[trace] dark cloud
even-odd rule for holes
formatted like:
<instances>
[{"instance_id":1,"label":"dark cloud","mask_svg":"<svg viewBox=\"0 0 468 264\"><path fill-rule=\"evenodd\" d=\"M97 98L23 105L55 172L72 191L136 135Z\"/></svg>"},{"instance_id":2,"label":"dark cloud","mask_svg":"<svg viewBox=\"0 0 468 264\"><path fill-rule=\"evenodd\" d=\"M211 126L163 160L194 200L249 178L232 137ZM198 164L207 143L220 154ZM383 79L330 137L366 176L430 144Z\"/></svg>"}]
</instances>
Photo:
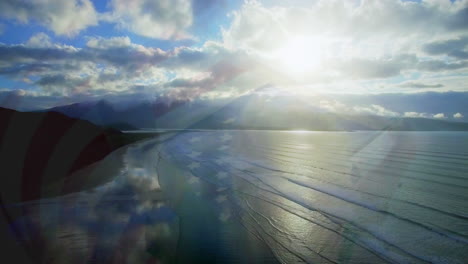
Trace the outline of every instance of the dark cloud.
<instances>
[{"instance_id":1,"label":"dark cloud","mask_svg":"<svg viewBox=\"0 0 468 264\"><path fill-rule=\"evenodd\" d=\"M467 30L468 28L468 7L467 7L458 11L452 15L447 17L446 20L445 25L447 29L452 30Z\"/></svg>"},{"instance_id":2,"label":"dark cloud","mask_svg":"<svg viewBox=\"0 0 468 264\"><path fill-rule=\"evenodd\" d=\"M416 69L423 71L435 72L456 70L468 67L468 62L466 61L449 63L441 60L431 60L427 61L421 61L417 64Z\"/></svg>"},{"instance_id":3,"label":"dark cloud","mask_svg":"<svg viewBox=\"0 0 468 264\"><path fill-rule=\"evenodd\" d=\"M378 60L356 59L352 59L354 60L347 61L337 66L341 71L345 75L355 79L365 79L386 78L394 76L399 75L401 70L404 69L405 66L403 62L396 60Z\"/></svg>"},{"instance_id":4,"label":"dark cloud","mask_svg":"<svg viewBox=\"0 0 468 264\"><path fill-rule=\"evenodd\" d=\"M88 81L86 80L74 78L66 75L56 74L58 75L48 75L44 76L36 82L38 84L42 86L48 87L57 86L61 87L65 86L69 86L73 87L77 85L82 85Z\"/></svg>"},{"instance_id":5,"label":"dark cloud","mask_svg":"<svg viewBox=\"0 0 468 264\"><path fill-rule=\"evenodd\" d=\"M163 51L151 51L147 53L137 50L130 48L108 48L110 49L101 50L87 49L82 52L87 58L91 58L95 60L109 63L113 65L131 65L136 64L143 65L148 64L155 65L164 60L168 58Z\"/></svg>"},{"instance_id":6,"label":"dark cloud","mask_svg":"<svg viewBox=\"0 0 468 264\"><path fill-rule=\"evenodd\" d=\"M139 49L133 46L123 47L109 47L105 49L89 48L77 49L72 47L66 46L40 47L31 47L24 45L8 45L0 44L0 58L4 64L9 63L13 64L17 63L26 62L30 63L34 62L38 63L62 61L84 61L108 63L114 66L136 65L134 64L142 65L149 64L154 65L168 58L168 54L161 50L157 49Z\"/></svg>"},{"instance_id":7,"label":"dark cloud","mask_svg":"<svg viewBox=\"0 0 468 264\"><path fill-rule=\"evenodd\" d=\"M462 59L468 59L468 52L465 50L468 45L468 36L464 36L457 38L448 40L432 42L427 44L423 46L423 51L431 55L447 55L455 58Z\"/></svg>"},{"instance_id":8,"label":"dark cloud","mask_svg":"<svg viewBox=\"0 0 468 264\"><path fill-rule=\"evenodd\" d=\"M408 88L441 88L445 86L442 84L426 84L418 82L405 82L407 83L400 84L399 87Z\"/></svg>"},{"instance_id":9,"label":"dark cloud","mask_svg":"<svg viewBox=\"0 0 468 264\"><path fill-rule=\"evenodd\" d=\"M3 63L12 62L18 62L37 61L41 62L46 61L54 61L61 60L74 59L78 60L84 58L78 54L78 50L74 49L53 47L54 48L46 48L30 47L23 45L10 45L0 44L0 58Z\"/></svg>"},{"instance_id":10,"label":"dark cloud","mask_svg":"<svg viewBox=\"0 0 468 264\"><path fill-rule=\"evenodd\" d=\"M68 91L64 94L72 94L75 93L84 94L88 94L94 89L98 90L97 87L92 87L93 83L90 77L78 77L70 76L66 74L56 74L54 75L46 75L40 78L36 83L42 87L46 91L50 93L60 95L65 93L62 91Z\"/></svg>"},{"instance_id":11,"label":"dark cloud","mask_svg":"<svg viewBox=\"0 0 468 264\"><path fill-rule=\"evenodd\" d=\"M53 65L48 64L44 63L32 63L30 64L24 64L14 65L10 67L6 67L4 68L0 67L0 75L4 75L13 77L20 76L26 76L40 74L50 70Z\"/></svg>"}]
</instances>

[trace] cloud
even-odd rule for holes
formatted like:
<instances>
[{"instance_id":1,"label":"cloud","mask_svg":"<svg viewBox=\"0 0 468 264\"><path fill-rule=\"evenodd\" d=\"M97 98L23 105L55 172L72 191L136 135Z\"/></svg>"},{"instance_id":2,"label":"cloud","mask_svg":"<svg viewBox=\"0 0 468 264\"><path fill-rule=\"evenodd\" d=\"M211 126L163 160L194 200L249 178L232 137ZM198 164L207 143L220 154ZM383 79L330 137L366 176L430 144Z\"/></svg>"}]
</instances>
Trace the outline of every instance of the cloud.
<instances>
[{"instance_id":1,"label":"cloud","mask_svg":"<svg viewBox=\"0 0 468 264\"><path fill-rule=\"evenodd\" d=\"M454 13L450 16L446 18L445 19L444 23L446 28L450 29L461 30L466 30L466 26L468 23L468 11L467 2L465 1L460 1L460 0L455 2L455 5L458 5L458 7Z\"/></svg>"},{"instance_id":2,"label":"cloud","mask_svg":"<svg viewBox=\"0 0 468 264\"><path fill-rule=\"evenodd\" d=\"M356 113L363 114L377 115L380 116L396 117L400 116L400 114L396 112L391 111L387 109L382 106L373 104L374 105L372 105L365 107L361 106L357 106L353 107L353 109Z\"/></svg>"},{"instance_id":3,"label":"cloud","mask_svg":"<svg viewBox=\"0 0 468 264\"><path fill-rule=\"evenodd\" d=\"M109 39L101 38L92 38L88 40L86 49L82 49L80 52L87 60L110 63L113 66L121 66L133 71L133 74L137 73L142 70L152 66L156 66L163 61L170 57L170 54L158 48L153 48L131 43L130 39L127 37L114 37Z\"/></svg>"},{"instance_id":4,"label":"cloud","mask_svg":"<svg viewBox=\"0 0 468 264\"><path fill-rule=\"evenodd\" d=\"M392 111L380 105L375 104L367 105L348 105L336 100L327 100L323 99L319 101L319 108L324 110L330 112L345 114L355 114L376 115L380 116L397 117L401 115L397 112Z\"/></svg>"},{"instance_id":5,"label":"cloud","mask_svg":"<svg viewBox=\"0 0 468 264\"><path fill-rule=\"evenodd\" d=\"M430 118L443 119L447 118L444 113L440 113L434 114L432 115L427 113L409 112L405 112L403 116L405 117L416 118ZM453 118L459 119L464 117L461 113L457 113L453 115Z\"/></svg>"},{"instance_id":6,"label":"cloud","mask_svg":"<svg viewBox=\"0 0 468 264\"><path fill-rule=\"evenodd\" d=\"M196 17L205 18L205 23L210 23L208 11L220 11L211 9L227 6L225 0L214 1L196 0L177 0L169 1L135 0L131 1L121 0L111 0L105 1L109 11L101 13L97 12L91 0L72 0L68 1L56 0L20 1L6 0L0 2L0 17L24 23L37 23L51 30L57 35L74 36L89 27L99 25L101 21L115 25L117 29L126 30L141 36L152 38L176 40L194 38L188 32L193 25Z\"/></svg>"},{"instance_id":7,"label":"cloud","mask_svg":"<svg viewBox=\"0 0 468 264\"><path fill-rule=\"evenodd\" d=\"M346 105L336 100L325 100L325 99L319 101L319 108L331 112L346 112L350 110L350 108Z\"/></svg>"},{"instance_id":8,"label":"cloud","mask_svg":"<svg viewBox=\"0 0 468 264\"><path fill-rule=\"evenodd\" d=\"M453 115L448 116L443 113L455 113L452 118L464 119L463 111L468 109L466 102L468 98L468 92L421 92L419 93L394 93L390 94L386 93L376 94L321 94L312 96L306 101L319 102L312 104L320 110L330 112L345 114L367 114L394 117L417 118L434 118L445 119Z\"/></svg>"},{"instance_id":9,"label":"cloud","mask_svg":"<svg viewBox=\"0 0 468 264\"><path fill-rule=\"evenodd\" d=\"M248 68L247 63L249 63L241 58L234 58L231 60L223 59L215 63L207 69L209 72L203 72L189 78L176 78L165 84L166 87L171 87L178 95L179 99L181 99L180 92L176 89L187 89L184 93L183 99L192 98L210 91L218 90L222 90L223 87L234 81L239 77L243 75ZM249 89L245 87L243 89L236 86L238 94L244 91ZM248 78L247 82L251 85L255 80Z\"/></svg>"},{"instance_id":10,"label":"cloud","mask_svg":"<svg viewBox=\"0 0 468 264\"><path fill-rule=\"evenodd\" d=\"M464 1L443 2L433 1L404 1L394 0L353 2L338 0L336 1L318 1L302 7L281 5L266 6L257 1L246 1L240 9L231 13L232 23L222 30L223 44L227 49L248 51L251 56L267 57L279 50L283 51L288 44L289 39L297 37L309 37L317 41L318 45L309 45L313 51L288 51L293 54L302 53L320 54L319 71L315 69L304 73L306 82L328 82L336 80L346 80L385 79L416 71L433 72L445 72L461 70L468 67L468 62L461 60L464 56L461 49L449 51L446 46L454 46L461 47L460 43L443 42L444 39L454 38L463 42L468 31L468 27L462 26L467 14L468 2ZM441 52L449 54L459 60L448 60L437 58ZM283 65L284 61L271 61L269 65ZM432 51L429 55L422 53L420 49ZM428 38L433 42L427 43Z\"/></svg>"},{"instance_id":11,"label":"cloud","mask_svg":"<svg viewBox=\"0 0 468 264\"><path fill-rule=\"evenodd\" d=\"M116 23L120 28L128 30L139 35L152 38L169 39L183 39L191 37L186 31L193 24L193 13L191 1L187 0L160 1L142 0L127 1L123 0L110 0L110 6L112 9L111 13L104 15L103 19L109 22Z\"/></svg>"},{"instance_id":12,"label":"cloud","mask_svg":"<svg viewBox=\"0 0 468 264\"><path fill-rule=\"evenodd\" d=\"M110 22L117 25L118 28L124 29L139 35L152 38L167 39L183 39L192 37L187 32L193 21L192 1L188 0L160 1L142 0L137 0L129 2L124 0L111 0L108 4L111 11L107 13L98 13L95 9L93 3L89 0L74 0L66 1L58 0L24 1L5 0L0 2L0 16L8 19L12 19L24 23L36 22L49 29L58 35L74 36L89 27L98 25L100 21Z\"/></svg>"},{"instance_id":13,"label":"cloud","mask_svg":"<svg viewBox=\"0 0 468 264\"><path fill-rule=\"evenodd\" d=\"M30 47L39 48L48 48L53 46L52 42L50 38L47 34L41 32L34 35L26 42L26 46Z\"/></svg>"},{"instance_id":14,"label":"cloud","mask_svg":"<svg viewBox=\"0 0 468 264\"><path fill-rule=\"evenodd\" d=\"M98 24L98 15L91 1L87 0L71 0L67 1L57 0L27 1L3 0L0 3L0 16L9 19L13 19L22 23L36 22L48 28L58 35L73 36L90 26L94 26Z\"/></svg>"},{"instance_id":15,"label":"cloud","mask_svg":"<svg viewBox=\"0 0 468 264\"><path fill-rule=\"evenodd\" d=\"M77 48L72 46L53 43L46 34L40 33L33 36L26 44L10 45L0 44L0 74L16 80L31 80L45 91L54 94L70 95L78 93L93 94L100 90L127 91L139 86L148 92L159 93L167 93L179 96L183 93L185 97L196 96L215 89L221 89L224 85L233 81L250 67L255 67L254 63L242 52L230 52L218 45L209 43L200 48L178 47L167 51L132 43L129 37L118 37L106 38L94 37L88 39L85 47ZM192 72L199 76L187 75L188 72Z\"/></svg>"},{"instance_id":16,"label":"cloud","mask_svg":"<svg viewBox=\"0 0 468 264\"><path fill-rule=\"evenodd\" d=\"M64 89L68 89L75 94L76 92L87 93L93 89L92 85L92 81L91 77L82 77L74 76L66 74L57 74L53 75L46 75L41 77L36 83L49 92L53 94L62 95Z\"/></svg>"},{"instance_id":17,"label":"cloud","mask_svg":"<svg viewBox=\"0 0 468 264\"><path fill-rule=\"evenodd\" d=\"M71 46L50 43L50 39L44 34L36 34L24 45L8 45L0 44L0 57L2 61L0 65L0 74L19 80L34 78L39 86L55 92L62 90L64 94L78 87L83 91L87 89L93 90L100 89L128 89L134 85L136 80L148 83L154 83L156 79L162 80L161 70L159 66L160 63L176 55L161 50L157 48L151 48L131 43L127 37L103 39L99 38L89 38L86 48L78 48Z\"/></svg>"},{"instance_id":18,"label":"cloud","mask_svg":"<svg viewBox=\"0 0 468 264\"><path fill-rule=\"evenodd\" d=\"M371 1L362 1L355 3L344 0L336 1L319 1L304 7L291 7L281 6L265 7L257 1L246 1L241 9L232 13L233 21L223 33L224 40L232 47L249 47L255 49L273 48L280 43L289 35L301 34L320 35L324 32L331 36L348 39L347 45L351 44L362 43L361 41L376 40L382 37L394 40L399 39L394 44L405 38L412 40L414 36L432 36L436 34L467 32L466 22L467 6L466 1L447 2L443 4L437 1L424 1L418 2L393 0ZM368 52L373 48L368 45L361 47ZM384 43L388 48L390 43Z\"/></svg>"},{"instance_id":19,"label":"cloud","mask_svg":"<svg viewBox=\"0 0 468 264\"><path fill-rule=\"evenodd\" d=\"M447 62L440 60L429 60L425 61L420 61L417 65L416 69L422 71L435 72L446 71L450 71L462 69L468 67L468 61L452 62Z\"/></svg>"},{"instance_id":20,"label":"cloud","mask_svg":"<svg viewBox=\"0 0 468 264\"><path fill-rule=\"evenodd\" d=\"M97 49L103 49L101 50L112 48L126 48L132 46L131 39L127 36L123 36L125 37L114 37L108 38L96 37L88 38L88 40L86 44L87 47Z\"/></svg>"},{"instance_id":21,"label":"cloud","mask_svg":"<svg viewBox=\"0 0 468 264\"><path fill-rule=\"evenodd\" d=\"M399 87L408 88L441 88L445 86L443 85L438 83L436 84L427 84L419 82L406 82L399 85L398 85Z\"/></svg>"},{"instance_id":22,"label":"cloud","mask_svg":"<svg viewBox=\"0 0 468 264\"><path fill-rule=\"evenodd\" d=\"M431 116L426 113L412 112L404 112L403 116L405 117L414 118L426 118Z\"/></svg>"},{"instance_id":23,"label":"cloud","mask_svg":"<svg viewBox=\"0 0 468 264\"><path fill-rule=\"evenodd\" d=\"M318 92L385 92L395 88L437 88L463 90L468 88L464 81L468 60L464 59L468 29L463 23L466 19L468 1L406 1L392 0L351 2L343 0L329 1L322 0L299 7L281 6L281 0L266 6L257 1L245 1L239 10L230 13L230 24L224 27L218 40L208 40L191 47L173 46L182 42L152 41L146 43L162 43L173 48L163 50L157 46L136 44L129 36L111 37L85 37L85 46L74 46L57 43L44 33L35 34L25 43L16 45L0 44L0 75L15 81L23 81L47 94L74 97L80 94L96 96L108 93L141 93L172 95L178 97L195 97L212 92L218 94L241 94L268 83L295 91ZM224 2L195 0L158 1L140 0L130 1L110 0L106 13L97 14L92 6L94 15L119 29L152 38L175 40L197 37L190 35L198 25L197 15L209 16L209 10L217 10ZM0 4L12 11L9 16L3 8L0 15L24 22L35 21L52 29L52 19L38 18L51 16L72 2L75 14L66 13L69 21L84 8L88 0L75 0L56 4L57 10L49 7L58 0L44 0L37 2L15 2L8 0ZM388 116L407 112L430 113L463 111L461 107L454 111L421 109L409 107L396 109L391 104L375 101L345 105L348 111L358 111ZM311 64L320 65L297 74L289 74L285 60L293 56L300 57L305 53L310 53ZM70 36L98 22L94 19L84 19L71 26ZM287 45L290 38L312 39L302 50L293 50ZM286 53L280 60L274 56L278 49ZM68 35L63 31L53 31L57 34ZM339 107L330 103L328 107ZM310 61L304 61L305 68Z\"/></svg>"},{"instance_id":24,"label":"cloud","mask_svg":"<svg viewBox=\"0 0 468 264\"><path fill-rule=\"evenodd\" d=\"M439 90L436 92L398 93L387 93L365 94L335 94L327 96L329 101L336 100L348 105L365 105L378 104L392 111L402 113L408 112L425 113L430 117L435 113L464 113L468 111L468 104L466 104L468 97L468 92L444 92Z\"/></svg>"},{"instance_id":25,"label":"cloud","mask_svg":"<svg viewBox=\"0 0 468 264\"><path fill-rule=\"evenodd\" d=\"M355 79L367 79L382 78L386 78L394 76L399 75L404 66L402 62L395 60L379 60L357 59L353 59L345 62L341 62L336 66L341 72L344 76L349 77Z\"/></svg>"},{"instance_id":26,"label":"cloud","mask_svg":"<svg viewBox=\"0 0 468 264\"><path fill-rule=\"evenodd\" d=\"M434 55L445 55L460 59L468 59L468 52L465 50L468 45L468 36L459 37L454 39L445 40L441 40L429 43L423 46L423 51L429 54Z\"/></svg>"}]
</instances>

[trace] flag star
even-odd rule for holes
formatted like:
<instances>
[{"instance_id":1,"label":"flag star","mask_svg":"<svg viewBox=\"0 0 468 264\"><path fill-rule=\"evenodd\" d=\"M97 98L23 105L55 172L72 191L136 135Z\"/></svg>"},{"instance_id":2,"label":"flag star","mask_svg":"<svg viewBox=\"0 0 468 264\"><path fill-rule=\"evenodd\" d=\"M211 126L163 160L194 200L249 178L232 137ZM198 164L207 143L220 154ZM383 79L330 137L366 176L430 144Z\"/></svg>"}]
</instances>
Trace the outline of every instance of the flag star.
<instances>
[{"instance_id":1,"label":"flag star","mask_svg":"<svg viewBox=\"0 0 468 264\"><path fill-rule=\"evenodd\" d=\"M190 139L191 144L192 143L199 142L200 141L200 137L194 137Z\"/></svg>"},{"instance_id":2,"label":"flag star","mask_svg":"<svg viewBox=\"0 0 468 264\"><path fill-rule=\"evenodd\" d=\"M198 152L192 151L188 156L191 158L195 158L199 156L201 153L202 152Z\"/></svg>"},{"instance_id":3,"label":"flag star","mask_svg":"<svg viewBox=\"0 0 468 264\"><path fill-rule=\"evenodd\" d=\"M217 203L221 203L227 200L227 196L225 195L221 195L217 197L216 200Z\"/></svg>"},{"instance_id":4,"label":"flag star","mask_svg":"<svg viewBox=\"0 0 468 264\"><path fill-rule=\"evenodd\" d=\"M228 149L228 146L226 145L224 145L220 147L217 149L221 151Z\"/></svg>"},{"instance_id":5,"label":"flag star","mask_svg":"<svg viewBox=\"0 0 468 264\"><path fill-rule=\"evenodd\" d=\"M218 172L216 176L218 179L222 179L226 177L227 177L227 173L225 172Z\"/></svg>"},{"instance_id":6,"label":"flag star","mask_svg":"<svg viewBox=\"0 0 468 264\"><path fill-rule=\"evenodd\" d=\"M232 139L232 136L228 134L224 134L221 138L222 141L228 141Z\"/></svg>"},{"instance_id":7,"label":"flag star","mask_svg":"<svg viewBox=\"0 0 468 264\"><path fill-rule=\"evenodd\" d=\"M192 170L200 167L200 163L196 162L192 162L188 167Z\"/></svg>"},{"instance_id":8,"label":"flag star","mask_svg":"<svg viewBox=\"0 0 468 264\"><path fill-rule=\"evenodd\" d=\"M219 218L220 220L224 222L228 220L230 217L231 216L229 211L228 211L221 213L221 214Z\"/></svg>"},{"instance_id":9,"label":"flag star","mask_svg":"<svg viewBox=\"0 0 468 264\"><path fill-rule=\"evenodd\" d=\"M194 176L192 176L190 177L188 182L191 184L199 183L199 178Z\"/></svg>"}]
</instances>

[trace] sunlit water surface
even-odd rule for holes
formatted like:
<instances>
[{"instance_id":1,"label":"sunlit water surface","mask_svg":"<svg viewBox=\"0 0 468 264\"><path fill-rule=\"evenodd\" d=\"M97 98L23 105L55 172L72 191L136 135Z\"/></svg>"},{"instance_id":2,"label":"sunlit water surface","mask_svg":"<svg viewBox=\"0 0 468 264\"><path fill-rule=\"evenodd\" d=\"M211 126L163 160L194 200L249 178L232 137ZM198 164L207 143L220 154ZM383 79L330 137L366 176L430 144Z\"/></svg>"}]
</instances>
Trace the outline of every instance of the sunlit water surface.
<instances>
[{"instance_id":1,"label":"sunlit water surface","mask_svg":"<svg viewBox=\"0 0 468 264\"><path fill-rule=\"evenodd\" d=\"M150 140L130 146L124 155L121 172L112 181L94 189L64 196L8 206L9 210L20 210L22 216L14 219L12 226L20 242L52 263L159 263L275 263L466 263L468 256L468 133L450 132L308 132L254 131L195 131L172 134L161 144L161 139Z\"/></svg>"}]
</instances>

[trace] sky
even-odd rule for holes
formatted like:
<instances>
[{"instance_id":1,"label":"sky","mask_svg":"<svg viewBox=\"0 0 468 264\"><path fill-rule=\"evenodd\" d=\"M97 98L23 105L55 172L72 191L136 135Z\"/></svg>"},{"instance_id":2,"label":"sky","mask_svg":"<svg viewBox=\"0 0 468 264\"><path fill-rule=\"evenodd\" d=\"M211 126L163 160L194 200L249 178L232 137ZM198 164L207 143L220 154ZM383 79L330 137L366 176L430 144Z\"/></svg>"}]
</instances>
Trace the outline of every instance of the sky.
<instances>
[{"instance_id":1,"label":"sky","mask_svg":"<svg viewBox=\"0 0 468 264\"><path fill-rule=\"evenodd\" d=\"M413 1L391 0L330 0L308 1L252 0L240 1L218 0L106 0L102 1L80 0L1 0L0 5L0 104L26 109L34 109L105 98L129 98L142 99L161 97L188 100L203 98L213 99L240 96L266 86L298 96L327 94L326 108L338 109L341 102L329 98L329 94L361 96L392 94L400 95L457 93L464 97L468 90L468 0L431 0ZM415 112L410 109L401 109L397 114L438 118L462 119L467 113L452 110L448 112Z\"/></svg>"}]
</instances>

